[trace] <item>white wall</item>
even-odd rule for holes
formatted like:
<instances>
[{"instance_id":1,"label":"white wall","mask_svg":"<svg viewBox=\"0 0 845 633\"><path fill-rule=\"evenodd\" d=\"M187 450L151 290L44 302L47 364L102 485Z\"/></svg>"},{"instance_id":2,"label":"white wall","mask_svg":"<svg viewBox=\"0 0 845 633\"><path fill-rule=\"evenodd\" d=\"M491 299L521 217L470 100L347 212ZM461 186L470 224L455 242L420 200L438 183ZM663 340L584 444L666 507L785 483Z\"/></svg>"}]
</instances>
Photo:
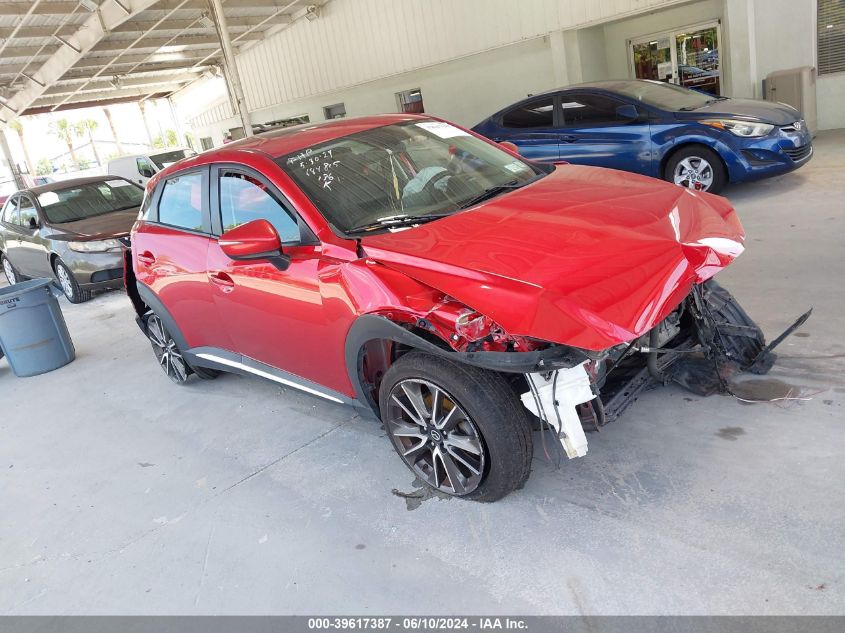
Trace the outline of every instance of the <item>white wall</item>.
<instances>
[{"instance_id":1,"label":"white wall","mask_svg":"<svg viewBox=\"0 0 845 633\"><path fill-rule=\"evenodd\" d=\"M628 40L722 18L723 81L726 95L759 98L762 79L770 71L815 64L815 0L460 0L330 0L317 21L300 20L237 56L249 107L255 123L307 113L313 122L323 120L323 106L344 102L348 116L396 111L395 92L421 87L426 111L469 125L525 94L575 82L629 76ZM241 125L234 117L221 79L214 89L191 87L173 97L199 136L211 136L216 144L221 144L223 130ZM818 117L820 129L845 126L845 73L818 79Z\"/></svg>"},{"instance_id":2,"label":"white wall","mask_svg":"<svg viewBox=\"0 0 845 633\"><path fill-rule=\"evenodd\" d=\"M755 8L754 15L758 82L771 72L804 66L817 66L816 20L817 0L748 0ZM816 83L818 126L820 130L839 128L845 128L845 72L818 76Z\"/></svg>"},{"instance_id":3,"label":"white wall","mask_svg":"<svg viewBox=\"0 0 845 633\"><path fill-rule=\"evenodd\" d=\"M510 103L527 95L554 87L552 64L547 38L539 37L518 44L474 55L428 68L378 80L354 87L256 110L251 113L252 122L259 123L308 113L312 122L324 120L323 107L343 102L348 116L393 112L398 110L395 92L416 88L421 89L426 113L440 116L467 126L473 126L487 116ZM206 121L194 121L194 131L199 137L211 136L216 145L222 143L223 130L241 125L228 108L228 116L220 122Z\"/></svg>"},{"instance_id":4,"label":"white wall","mask_svg":"<svg viewBox=\"0 0 845 633\"><path fill-rule=\"evenodd\" d=\"M554 31L597 24L612 18L676 4L685 0L332 0L322 7L320 18L314 21L298 20L278 33L237 55L237 60L249 110L255 111L295 102L319 95L335 94L341 90L423 69L544 36ZM232 115L231 110L209 101L194 102L176 97L190 120L210 109L193 127L207 127ZM519 80L512 77L504 77L505 82Z\"/></svg>"}]
</instances>

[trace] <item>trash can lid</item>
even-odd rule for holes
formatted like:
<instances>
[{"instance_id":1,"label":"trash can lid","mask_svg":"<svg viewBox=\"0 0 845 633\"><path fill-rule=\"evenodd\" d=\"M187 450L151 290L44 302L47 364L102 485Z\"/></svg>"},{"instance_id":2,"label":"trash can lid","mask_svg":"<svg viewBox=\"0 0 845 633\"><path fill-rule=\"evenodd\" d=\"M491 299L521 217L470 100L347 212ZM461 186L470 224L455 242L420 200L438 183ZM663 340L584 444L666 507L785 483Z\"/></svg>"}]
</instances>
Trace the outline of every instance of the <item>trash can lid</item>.
<instances>
[{"instance_id":1,"label":"trash can lid","mask_svg":"<svg viewBox=\"0 0 845 633\"><path fill-rule=\"evenodd\" d=\"M0 288L0 301L12 298L48 287L52 285L53 281L48 278L37 278L18 283L11 286Z\"/></svg>"}]
</instances>

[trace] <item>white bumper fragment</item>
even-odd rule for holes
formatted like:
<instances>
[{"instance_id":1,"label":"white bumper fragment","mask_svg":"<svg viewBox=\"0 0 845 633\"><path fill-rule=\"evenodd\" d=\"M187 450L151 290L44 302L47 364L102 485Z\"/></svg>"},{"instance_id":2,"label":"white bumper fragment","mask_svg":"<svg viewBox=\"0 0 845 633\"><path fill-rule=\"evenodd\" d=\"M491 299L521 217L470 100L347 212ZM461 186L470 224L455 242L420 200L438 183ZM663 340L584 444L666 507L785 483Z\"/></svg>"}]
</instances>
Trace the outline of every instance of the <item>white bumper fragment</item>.
<instances>
[{"instance_id":1,"label":"white bumper fragment","mask_svg":"<svg viewBox=\"0 0 845 633\"><path fill-rule=\"evenodd\" d=\"M536 388L536 394L530 390L520 396L525 407L540 418L546 420L557 432L562 445L569 459L587 454L587 440L575 406L591 401L595 396L591 389L590 379L583 364L571 368L555 371L548 380L537 374L526 374L527 381L532 382ZM536 404L539 399L540 411Z\"/></svg>"}]
</instances>

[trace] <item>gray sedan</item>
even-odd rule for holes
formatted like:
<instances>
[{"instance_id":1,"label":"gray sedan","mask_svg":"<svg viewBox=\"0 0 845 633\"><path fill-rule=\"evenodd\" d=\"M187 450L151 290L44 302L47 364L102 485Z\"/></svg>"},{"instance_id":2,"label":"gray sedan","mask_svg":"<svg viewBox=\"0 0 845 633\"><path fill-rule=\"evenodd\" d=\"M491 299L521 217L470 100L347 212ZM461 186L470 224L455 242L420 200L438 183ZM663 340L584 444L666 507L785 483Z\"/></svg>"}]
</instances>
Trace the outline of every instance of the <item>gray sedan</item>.
<instances>
[{"instance_id":1,"label":"gray sedan","mask_svg":"<svg viewBox=\"0 0 845 633\"><path fill-rule=\"evenodd\" d=\"M68 299L75 304L87 300L94 289L120 287L123 282L123 243L128 243L128 236L143 199L143 189L123 178L114 176L101 176L55 182L17 192L9 197L0 214L0 264L9 283L14 284L26 278L41 277L54 277Z\"/></svg>"}]
</instances>

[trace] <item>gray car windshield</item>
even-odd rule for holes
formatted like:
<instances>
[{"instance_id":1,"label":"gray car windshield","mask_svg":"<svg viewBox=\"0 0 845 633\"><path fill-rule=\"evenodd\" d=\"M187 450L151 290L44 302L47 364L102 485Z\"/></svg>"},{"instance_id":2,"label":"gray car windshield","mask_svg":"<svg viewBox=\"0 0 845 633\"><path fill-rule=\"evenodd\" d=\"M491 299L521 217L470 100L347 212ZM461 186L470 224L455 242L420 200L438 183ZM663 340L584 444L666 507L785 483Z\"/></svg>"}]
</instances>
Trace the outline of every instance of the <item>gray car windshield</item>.
<instances>
[{"instance_id":1,"label":"gray car windshield","mask_svg":"<svg viewBox=\"0 0 845 633\"><path fill-rule=\"evenodd\" d=\"M136 209L141 205L144 190L121 178L110 178L105 180L44 192L38 195L38 201L49 223L58 224L77 221L121 210Z\"/></svg>"},{"instance_id":2,"label":"gray car windshield","mask_svg":"<svg viewBox=\"0 0 845 633\"><path fill-rule=\"evenodd\" d=\"M416 224L446 216L508 190L525 185L546 172L446 122L430 120L418 120L384 126L340 138L304 149L278 159L279 163L311 200L332 226L343 234L350 235Z\"/></svg>"},{"instance_id":3,"label":"gray car windshield","mask_svg":"<svg viewBox=\"0 0 845 633\"><path fill-rule=\"evenodd\" d=\"M668 111L693 110L704 106L714 100L714 96L663 82L647 80L632 82L622 82L604 85L602 87L618 94L623 95L649 105Z\"/></svg>"}]
</instances>

